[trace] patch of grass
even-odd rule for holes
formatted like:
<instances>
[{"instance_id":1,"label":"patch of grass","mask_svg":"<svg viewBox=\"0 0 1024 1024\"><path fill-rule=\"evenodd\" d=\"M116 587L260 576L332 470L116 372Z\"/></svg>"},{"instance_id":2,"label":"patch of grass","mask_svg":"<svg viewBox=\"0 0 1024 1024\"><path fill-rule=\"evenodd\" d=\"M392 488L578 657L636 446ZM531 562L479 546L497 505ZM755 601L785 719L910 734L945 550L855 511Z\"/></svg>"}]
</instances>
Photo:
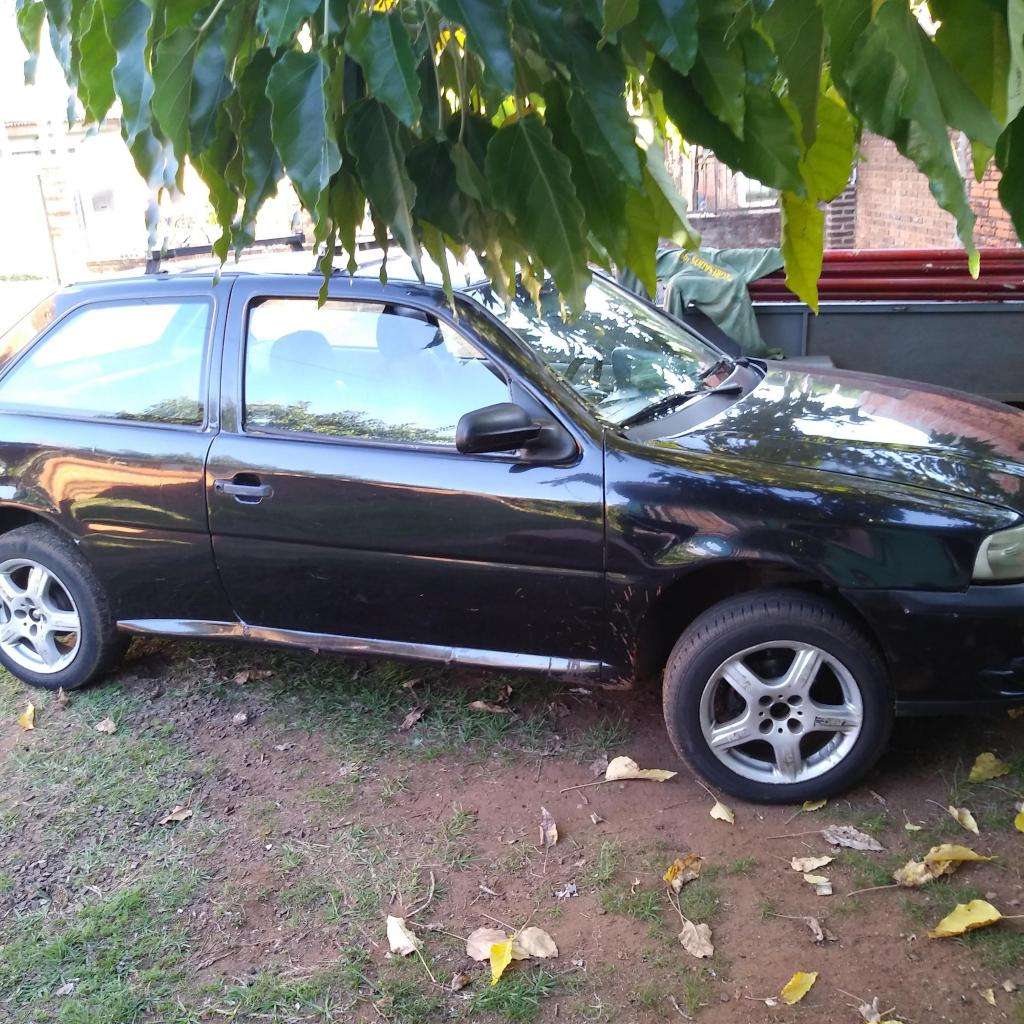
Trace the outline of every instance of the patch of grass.
<instances>
[{"instance_id":1,"label":"patch of grass","mask_svg":"<svg viewBox=\"0 0 1024 1024\"><path fill-rule=\"evenodd\" d=\"M1007 927L998 926L976 930L965 935L963 939L966 946L977 954L985 966L994 973L1018 969L1024 961L1024 933Z\"/></svg>"},{"instance_id":2,"label":"patch of grass","mask_svg":"<svg viewBox=\"0 0 1024 1024\"><path fill-rule=\"evenodd\" d=\"M571 740L571 748L579 761L589 758L594 758L603 753L615 756L615 751L629 740L631 733L629 723L622 717L604 718L586 727L575 739Z\"/></svg>"},{"instance_id":3,"label":"patch of grass","mask_svg":"<svg viewBox=\"0 0 1024 1024\"><path fill-rule=\"evenodd\" d=\"M664 907L663 894L655 890L640 889L633 891L627 887L604 888L600 895L601 906L607 912L631 917L646 922L653 922L660 919Z\"/></svg>"},{"instance_id":4,"label":"patch of grass","mask_svg":"<svg viewBox=\"0 0 1024 1024\"><path fill-rule=\"evenodd\" d=\"M584 874L581 880L581 884L586 887L599 888L607 886L621 869L624 863L624 851L619 843L607 840L602 842L598 850L591 870Z\"/></svg>"},{"instance_id":5,"label":"patch of grass","mask_svg":"<svg viewBox=\"0 0 1024 1024\"><path fill-rule=\"evenodd\" d=\"M398 796L407 790L409 784L407 776L387 776L382 780L378 796L381 804L386 807L391 806L396 802Z\"/></svg>"},{"instance_id":6,"label":"patch of grass","mask_svg":"<svg viewBox=\"0 0 1024 1024\"><path fill-rule=\"evenodd\" d=\"M871 809L857 812L852 816L851 823L857 828L874 836L885 831L891 825L888 811Z\"/></svg>"},{"instance_id":7,"label":"patch of grass","mask_svg":"<svg viewBox=\"0 0 1024 1024\"><path fill-rule=\"evenodd\" d=\"M339 815L345 811L354 801L358 793L355 787L347 783L332 783L310 789L307 795L312 802L327 812Z\"/></svg>"},{"instance_id":8,"label":"patch of grass","mask_svg":"<svg viewBox=\"0 0 1024 1024\"><path fill-rule=\"evenodd\" d=\"M769 898L763 900L758 903L757 907L761 920L767 920L778 914L778 904L773 900Z\"/></svg>"},{"instance_id":9,"label":"patch of grass","mask_svg":"<svg viewBox=\"0 0 1024 1024\"><path fill-rule=\"evenodd\" d=\"M850 889L859 889L893 883L892 872L906 860L906 856L880 855L851 850L842 850L836 858L837 862L850 868L853 882Z\"/></svg>"},{"instance_id":10,"label":"patch of grass","mask_svg":"<svg viewBox=\"0 0 1024 1024\"><path fill-rule=\"evenodd\" d=\"M758 867L759 863L757 857L749 856L751 857L738 858L725 865L724 872L727 876L745 876L750 874Z\"/></svg>"},{"instance_id":11,"label":"patch of grass","mask_svg":"<svg viewBox=\"0 0 1024 1024\"><path fill-rule=\"evenodd\" d=\"M487 988L475 994L470 1004L470 1013L492 1013L513 1024L528 1024L538 1018L542 1000L553 995L557 991L558 981L554 974L542 967L529 970L512 969L504 975L499 985Z\"/></svg>"},{"instance_id":12,"label":"patch of grass","mask_svg":"<svg viewBox=\"0 0 1024 1024\"><path fill-rule=\"evenodd\" d=\"M631 1002L649 1009L666 1003L668 996L668 992L664 983L657 981L650 981L639 984L630 997Z\"/></svg>"},{"instance_id":13,"label":"patch of grass","mask_svg":"<svg viewBox=\"0 0 1024 1024\"><path fill-rule=\"evenodd\" d=\"M286 979L279 972L268 970L260 972L245 983L229 986L224 992L217 1007L217 1019L244 1021L262 1019L278 1021L292 1020L315 1021L326 1024L346 1018L356 999L351 994L350 961L339 961L339 963L300 979Z\"/></svg>"},{"instance_id":14,"label":"patch of grass","mask_svg":"<svg viewBox=\"0 0 1024 1024\"><path fill-rule=\"evenodd\" d=\"M290 844L284 844L279 860L281 870L285 872L290 872L304 865L306 861L305 853Z\"/></svg>"},{"instance_id":15,"label":"patch of grass","mask_svg":"<svg viewBox=\"0 0 1024 1024\"><path fill-rule=\"evenodd\" d=\"M697 923L710 921L718 911L721 903L720 892L712 882L702 877L685 886L678 895L679 906L684 916Z\"/></svg>"},{"instance_id":16,"label":"patch of grass","mask_svg":"<svg viewBox=\"0 0 1024 1024\"><path fill-rule=\"evenodd\" d=\"M699 1011L710 1003L713 993L713 983L704 970L695 970L687 973L682 981L679 1001L683 1010L691 1017L695 1016Z\"/></svg>"},{"instance_id":17,"label":"patch of grass","mask_svg":"<svg viewBox=\"0 0 1024 1024\"><path fill-rule=\"evenodd\" d=\"M439 859L446 867L460 871L469 867L475 859L475 847L468 839L476 825L476 816L475 812L456 807L450 818L442 822L436 834L435 843Z\"/></svg>"}]
</instances>

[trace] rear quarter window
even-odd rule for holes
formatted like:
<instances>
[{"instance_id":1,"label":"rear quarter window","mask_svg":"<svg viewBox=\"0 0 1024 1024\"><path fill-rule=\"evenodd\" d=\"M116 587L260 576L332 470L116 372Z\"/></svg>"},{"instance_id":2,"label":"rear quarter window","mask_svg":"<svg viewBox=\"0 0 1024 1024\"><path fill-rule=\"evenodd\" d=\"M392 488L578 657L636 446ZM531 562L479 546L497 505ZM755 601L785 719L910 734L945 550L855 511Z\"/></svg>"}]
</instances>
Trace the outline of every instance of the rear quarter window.
<instances>
[{"instance_id":1,"label":"rear quarter window","mask_svg":"<svg viewBox=\"0 0 1024 1024\"><path fill-rule=\"evenodd\" d=\"M26 347L54 321L56 307L56 293L49 296L24 315L9 329L0 336L0 374L17 358Z\"/></svg>"}]
</instances>

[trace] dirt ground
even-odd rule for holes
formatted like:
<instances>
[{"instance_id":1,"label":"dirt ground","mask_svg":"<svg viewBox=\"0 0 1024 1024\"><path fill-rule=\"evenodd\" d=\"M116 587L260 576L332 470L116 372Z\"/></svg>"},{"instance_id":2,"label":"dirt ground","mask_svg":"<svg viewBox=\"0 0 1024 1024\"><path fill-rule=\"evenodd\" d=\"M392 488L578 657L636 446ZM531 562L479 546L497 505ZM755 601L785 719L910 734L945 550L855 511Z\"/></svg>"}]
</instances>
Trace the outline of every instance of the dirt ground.
<instances>
[{"instance_id":1,"label":"dirt ground","mask_svg":"<svg viewBox=\"0 0 1024 1024\"><path fill-rule=\"evenodd\" d=\"M899 722L891 749L863 786L817 811L749 805L724 795L736 824L710 818L713 800L675 756L664 733L658 693L607 694L526 677L479 676L256 649L139 644L115 679L61 702L3 677L0 694L0 1019L17 1024L244 1021L377 1021L408 1024L442 1021L644 1022L695 1019L707 1024L863 1021L858 1005L876 1000L883 1019L919 1023L1024 1021L1024 835L1014 829L1015 804L1024 798L1024 718L927 719ZM467 959L463 940L478 926L519 928L527 923L546 929L558 945L557 959L514 963L492 988L487 966ZM893 869L941 842L963 843L994 859L914 890L889 887ZM680 923L661 876L673 859L690 851L704 858L704 874L680 893L679 911L711 928L715 955L698 961L678 944ZM1011 918L961 939L929 940L926 932L956 904L985 897ZM680 773L667 783L635 781L595 785L595 760L620 755ZM391 957L384 932L387 913L406 916L423 944L423 956ZM882 842L882 853L835 850L819 834L827 824L851 824ZM834 855L826 868L836 894L821 897L789 866L790 857ZM965 781L981 751L994 751L1013 771L986 784ZM818 972L817 983L795 1007L776 1002L780 989L797 970ZM950 802L973 810L981 835L965 832L945 810ZM560 837L551 850L539 846L541 808L551 811ZM36 728L28 733L15 724L28 699L36 705ZM817 944L803 916L814 916L835 940ZM499 702L508 715L470 708L477 697ZM453 992L448 981L462 971L472 980ZM95 730L105 718L115 723L113 734ZM177 806L182 820L159 823Z\"/></svg>"}]
</instances>

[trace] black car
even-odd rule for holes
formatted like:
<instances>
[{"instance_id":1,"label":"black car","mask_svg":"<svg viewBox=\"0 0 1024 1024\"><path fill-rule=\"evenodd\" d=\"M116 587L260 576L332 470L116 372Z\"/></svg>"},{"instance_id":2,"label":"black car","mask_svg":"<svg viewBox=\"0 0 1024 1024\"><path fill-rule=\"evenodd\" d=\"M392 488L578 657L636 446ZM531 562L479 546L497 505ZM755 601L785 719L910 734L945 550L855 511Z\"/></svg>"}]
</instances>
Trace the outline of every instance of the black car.
<instances>
[{"instance_id":1,"label":"black car","mask_svg":"<svg viewBox=\"0 0 1024 1024\"><path fill-rule=\"evenodd\" d=\"M665 719L676 750L714 785L753 800L798 801L839 791L861 777L885 747L895 715L1024 705L1024 414L959 393L838 371L807 373L725 355L684 325L600 275L594 278L583 315L567 320L552 289L502 305L484 282L463 286L450 306L440 286L395 280L381 284L371 263L367 276L335 275L321 309L317 274L183 272L75 286L44 302L0 341L0 661L23 681L50 689L79 687L113 668L132 635L244 639L309 649L561 674L621 687L663 670Z\"/></svg>"}]
</instances>

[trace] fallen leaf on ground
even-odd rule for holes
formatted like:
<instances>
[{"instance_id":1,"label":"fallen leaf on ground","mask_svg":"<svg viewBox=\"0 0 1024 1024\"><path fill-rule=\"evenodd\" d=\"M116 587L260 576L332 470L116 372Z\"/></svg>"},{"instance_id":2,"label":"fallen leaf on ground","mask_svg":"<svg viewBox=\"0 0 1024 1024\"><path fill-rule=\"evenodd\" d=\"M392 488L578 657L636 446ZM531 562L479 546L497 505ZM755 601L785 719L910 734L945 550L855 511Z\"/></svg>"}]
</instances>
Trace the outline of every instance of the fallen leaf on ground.
<instances>
[{"instance_id":1,"label":"fallen leaf on ground","mask_svg":"<svg viewBox=\"0 0 1024 1024\"><path fill-rule=\"evenodd\" d=\"M818 919L813 916L806 916L801 918L810 930L816 943L831 942L838 941L837 937L827 929L822 927Z\"/></svg>"},{"instance_id":2,"label":"fallen leaf on ground","mask_svg":"<svg viewBox=\"0 0 1024 1024\"><path fill-rule=\"evenodd\" d=\"M717 820L721 820L730 824L734 824L735 820L735 815L731 808L724 804L720 801L716 801L709 813L711 817Z\"/></svg>"},{"instance_id":3,"label":"fallen leaf on ground","mask_svg":"<svg viewBox=\"0 0 1024 1024\"><path fill-rule=\"evenodd\" d=\"M797 971L780 991L780 998L788 1005L793 1005L803 999L819 977L817 972L801 972Z\"/></svg>"},{"instance_id":4,"label":"fallen leaf on ground","mask_svg":"<svg viewBox=\"0 0 1024 1024\"><path fill-rule=\"evenodd\" d=\"M604 822L606 820L596 812L591 812L590 817L591 820L594 825L597 825Z\"/></svg>"},{"instance_id":5,"label":"fallen leaf on ground","mask_svg":"<svg viewBox=\"0 0 1024 1024\"><path fill-rule=\"evenodd\" d=\"M833 894L832 884L829 878L825 876L809 873L804 873L803 876L804 881L813 886L817 895L822 896L829 896Z\"/></svg>"},{"instance_id":6,"label":"fallen leaf on ground","mask_svg":"<svg viewBox=\"0 0 1024 1024\"><path fill-rule=\"evenodd\" d=\"M700 875L702 867L702 858L695 854L689 853L680 858L676 858L663 875L663 879L677 894L684 885L697 879Z\"/></svg>"},{"instance_id":7,"label":"fallen leaf on ground","mask_svg":"<svg viewBox=\"0 0 1024 1024\"><path fill-rule=\"evenodd\" d=\"M620 756L613 759L608 765L605 774L606 781L614 781L639 779L663 782L676 776L677 772L658 769L641 769L634 760L626 756Z\"/></svg>"},{"instance_id":8,"label":"fallen leaf on ground","mask_svg":"<svg viewBox=\"0 0 1024 1024\"><path fill-rule=\"evenodd\" d=\"M261 678L266 678L272 675L271 670L248 669L237 672L233 678L233 682L239 685L243 685L247 683L252 679Z\"/></svg>"},{"instance_id":9,"label":"fallen leaf on ground","mask_svg":"<svg viewBox=\"0 0 1024 1024\"><path fill-rule=\"evenodd\" d=\"M821 799L817 800L808 800L803 803L802 810L806 812L811 812L816 811L825 807L827 803L827 799Z\"/></svg>"},{"instance_id":10,"label":"fallen leaf on ground","mask_svg":"<svg viewBox=\"0 0 1024 1024\"><path fill-rule=\"evenodd\" d=\"M916 832L922 830L923 826L916 824L907 821L904 826L904 829L909 832Z\"/></svg>"},{"instance_id":11,"label":"fallen leaf on ground","mask_svg":"<svg viewBox=\"0 0 1024 1024\"><path fill-rule=\"evenodd\" d=\"M409 930L403 917L388 915L386 924L387 936L391 952L402 956L406 956L422 948L422 941Z\"/></svg>"},{"instance_id":12,"label":"fallen leaf on ground","mask_svg":"<svg viewBox=\"0 0 1024 1024\"><path fill-rule=\"evenodd\" d=\"M955 844L942 844L931 848L922 861L911 860L892 874L894 879L900 885L906 887L918 887L957 870L963 862L989 861L995 858L983 856L966 847Z\"/></svg>"},{"instance_id":13,"label":"fallen leaf on ground","mask_svg":"<svg viewBox=\"0 0 1024 1024\"><path fill-rule=\"evenodd\" d=\"M548 810L542 806L541 809L541 818L539 826L540 846L544 849L549 849L553 847L557 844L559 836L557 827L554 818Z\"/></svg>"},{"instance_id":14,"label":"fallen leaf on ground","mask_svg":"<svg viewBox=\"0 0 1024 1024\"><path fill-rule=\"evenodd\" d=\"M1024 707L1010 708L1007 713L1009 718L1014 719L1024 717Z\"/></svg>"},{"instance_id":15,"label":"fallen leaf on ground","mask_svg":"<svg viewBox=\"0 0 1024 1024\"><path fill-rule=\"evenodd\" d=\"M1024 833L1024 808L1015 816L1014 822L1015 828L1020 832Z\"/></svg>"},{"instance_id":16,"label":"fallen leaf on ground","mask_svg":"<svg viewBox=\"0 0 1024 1024\"><path fill-rule=\"evenodd\" d=\"M968 782L980 782L989 781L1003 776L1009 773L1011 769L1009 765L997 759L993 753L985 752L978 755L969 773Z\"/></svg>"},{"instance_id":17,"label":"fallen leaf on ground","mask_svg":"<svg viewBox=\"0 0 1024 1024\"><path fill-rule=\"evenodd\" d=\"M482 927L473 931L467 938L466 947L467 956L476 961L489 960L491 945L508 940L507 932L491 927Z\"/></svg>"},{"instance_id":18,"label":"fallen leaf on ground","mask_svg":"<svg viewBox=\"0 0 1024 1024\"><path fill-rule=\"evenodd\" d=\"M996 1006L996 999L994 991L991 987L987 989L981 990L978 992L984 1000L991 1006Z\"/></svg>"},{"instance_id":19,"label":"fallen leaf on ground","mask_svg":"<svg viewBox=\"0 0 1024 1024\"><path fill-rule=\"evenodd\" d=\"M791 859L791 866L794 871L805 872L814 871L833 862L833 857L829 856L820 856L818 857L795 857Z\"/></svg>"},{"instance_id":20,"label":"fallen leaf on ground","mask_svg":"<svg viewBox=\"0 0 1024 1024\"><path fill-rule=\"evenodd\" d=\"M35 729L35 706L30 702L28 702L22 714L18 717L17 722L21 729L27 731L31 731Z\"/></svg>"},{"instance_id":21,"label":"fallen leaf on ground","mask_svg":"<svg viewBox=\"0 0 1024 1024\"><path fill-rule=\"evenodd\" d=\"M679 942L686 951L696 958L708 958L714 956L714 947L711 941L711 931L709 926L705 923L696 924L684 917L682 929L678 935Z\"/></svg>"},{"instance_id":22,"label":"fallen leaf on ground","mask_svg":"<svg viewBox=\"0 0 1024 1024\"><path fill-rule=\"evenodd\" d=\"M491 969L491 986L496 985L502 975L513 959L512 952L512 944L511 940L492 943L489 954Z\"/></svg>"},{"instance_id":23,"label":"fallen leaf on ground","mask_svg":"<svg viewBox=\"0 0 1024 1024\"><path fill-rule=\"evenodd\" d=\"M54 703L57 708L62 710L67 707L68 707L71 702L69 697L65 690L60 686L54 699Z\"/></svg>"},{"instance_id":24,"label":"fallen leaf on ground","mask_svg":"<svg viewBox=\"0 0 1024 1024\"><path fill-rule=\"evenodd\" d=\"M425 711L424 707L418 707L409 711L404 718L399 728L399 732L407 732L422 718Z\"/></svg>"},{"instance_id":25,"label":"fallen leaf on ground","mask_svg":"<svg viewBox=\"0 0 1024 1024\"><path fill-rule=\"evenodd\" d=\"M578 888L575 882L567 882L562 888L554 892L555 898L560 900L578 896Z\"/></svg>"},{"instance_id":26,"label":"fallen leaf on ground","mask_svg":"<svg viewBox=\"0 0 1024 1024\"><path fill-rule=\"evenodd\" d=\"M115 733L117 730L117 725L111 718L106 717L95 725L95 730L98 732L110 735Z\"/></svg>"},{"instance_id":27,"label":"fallen leaf on ground","mask_svg":"<svg viewBox=\"0 0 1024 1024\"><path fill-rule=\"evenodd\" d=\"M520 951L530 957L541 959L554 958L558 956L558 949L550 935L540 927L527 927L513 937L513 956Z\"/></svg>"},{"instance_id":28,"label":"fallen leaf on ground","mask_svg":"<svg viewBox=\"0 0 1024 1024\"><path fill-rule=\"evenodd\" d=\"M609 760L607 754L603 753L594 759L589 766L588 770L591 776L595 778L605 775L609 765Z\"/></svg>"},{"instance_id":29,"label":"fallen leaf on ground","mask_svg":"<svg viewBox=\"0 0 1024 1024\"><path fill-rule=\"evenodd\" d=\"M880 851L884 849L877 840L863 832L851 826L829 826L822 830L822 834L826 841L833 845L846 847L857 850L870 851Z\"/></svg>"},{"instance_id":30,"label":"fallen leaf on ground","mask_svg":"<svg viewBox=\"0 0 1024 1024\"><path fill-rule=\"evenodd\" d=\"M478 699L473 701L468 705L468 709L496 714L512 714L511 709L487 700Z\"/></svg>"},{"instance_id":31,"label":"fallen leaf on ground","mask_svg":"<svg viewBox=\"0 0 1024 1024\"><path fill-rule=\"evenodd\" d=\"M411 691L422 682L421 677L414 677L404 681L402 684L402 688Z\"/></svg>"},{"instance_id":32,"label":"fallen leaf on ground","mask_svg":"<svg viewBox=\"0 0 1024 1024\"><path fill-rule=\"evenodd\" d=\"M1002 916L998 910L985 900L976 899L964 904L959 904L928 933L929 938L955 937L970 931L996 923Z\"/></svg>"},{"instance_id":33,"label":"fallen leaf on ground","mask_svg":"<svg viewBox=\"0 0 1024 1024\"><path fill-rule=\"evenodd\" d=\"M158 822L161 826L184 821L193 816L193 809L180 805L176 805L171 811L166 814Z\"/></svg>"},{"instance_id":34,"label":"fallen leaf on ground","mask_svg":"<svg viewBox=\"0 0 1024 1024\"><path fill-rule=\"evenodd\" d=\"M247 724L249 720L248 713L241 711L233 715L232 720L232 724L236 726L242 726Z\"/></svg>"},{"instance_id":35,"label":"fallen leaf on ground","mask_svg":"<svg viewBox=\"0 0 1024 1024\"><path fill-rule=\"evenodd\" d=\"M1018 989L1016 983L1009 979L1003 981L1001 986L1005 992L1012 993Z\"/></svg>"},{"instance_id":36,"label":"fallen leaf on ground","mask_svg":"<svg viewBox=\"0 0 1024 1024\"><path fill-rule=\"evenodd\" d=\"M951 805L947 808L949 813L964 829L977 835L980 834L975 818L969 809L965 807L958 808Z\"/></svg>"},{"instance_id":37,"label":"fallen leaf on ground","mask_svg":"<svg viewBox=\"0 0 1024 1024\"><path fill-rule=\"evenodd\" d=\"M472 978L468 973L462 972L455 972L449 984L450 991L460 991L471 983Z\"/></svg>"}]
</instances>

